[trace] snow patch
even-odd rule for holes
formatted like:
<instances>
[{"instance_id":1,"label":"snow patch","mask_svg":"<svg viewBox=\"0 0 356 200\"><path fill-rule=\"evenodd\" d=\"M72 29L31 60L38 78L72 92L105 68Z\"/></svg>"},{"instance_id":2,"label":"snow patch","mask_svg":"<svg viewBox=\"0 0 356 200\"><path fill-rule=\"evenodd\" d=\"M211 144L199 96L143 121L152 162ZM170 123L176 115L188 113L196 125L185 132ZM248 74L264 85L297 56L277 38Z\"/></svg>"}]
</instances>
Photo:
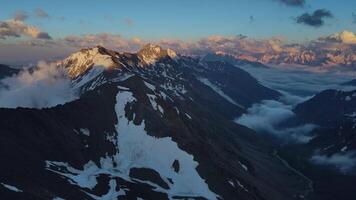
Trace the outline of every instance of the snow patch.
<instances>
[{"instance_id":1,"label":"snow patch","mask_svg":"<svg viewBox=\"0 0 356 200\"><path fill-rule=\"evenodd\" d=\"M171 178L174 184L172 184L168 181L166 181L170 188L168 190L161 188L160 189L168 193L170 197L175 196L202 196L211 199L216 199L216 194L210 191L207 184L199 175L196 170L198 163L194 161L194 157L181 150L173 140L169 137L163 138L156 138L151 136L146 133L145 128L144 121L139 125L135 125L126 118L124 109L127 103L135 101L135 99L130 92L120 92L117 97L116 113L117 112L119 121L117 126L118 136L118 148L120 149L120 153L115 158L119 164L120 171L128 176L131 168L146 168L153 169L159 173L161 177L167 180ZM175 173L171 167L175 159L179 161L181 169L179 173Z\"/></svg>"},{"instance_id":2,"label":"snow patch","mask_svg":"<svg viewBox=\"0 0 356 200\"><path fill-rule=\"evenodd\" d=\"M155 86L151 84L146 82L145 80L144 83L146 86L147 87L151 90L154 91L156 90L156 87Z\"/></svg>"},{"instance_id":3,"label":"snow patch","mask_svg":"<svg viewBox=\"0 0 356 200\"><path fill-rule=\"evenodd\" d=\"M85 128L81 128L80 130L82 134L87 135L85 136L90 136L90 131L89 130Z\"/></svg>"},{"instance_id":4,"label":"snow patch","mask_svg":"<svg viewBox=\"0 0 356 200\"><path fill-rule=\"evenodd\" d=\"M150 184L157 191L167 193L170 198L174 196L179 196L204 197L208 199L217 199L218 196L210 190L205 180L201 178L196 170L198 165L193 156L182 150L178 146L170 137L158 138L148 135L145 129L145 120L140 125L136 125L125 117L125 107L131 102L136 101L131 92L127 91L120 91L117 96L117 102L115 109L118 118L118 122L116 126L117 134L116 144L117 146L117 153L111 157L108 156L101 158L99 168L92 160L83 166L83 170L77 170L70 166L66 163L53 161L46 161L46 169L68 178L70 182L83 188L93 189L97 183L97 176L100 174L108 174L111 178L120 177L130 182L140 182ZM145 168L152 169L159 173L165 182L169 185L169 189L163 188L156 184L150 182L131 178L129 175L131 168ZM109 199L119 195L124 192L115 190L116 182L113 180L110 181L110 192L99 199ZM177 174L172 167L174 160L178 160L180 164L180 170ZM173 183L168 180L171 179Z\"/></svg>"},{"instance_id":5,"label":"snow patch","mask_svg":"<svg viewBox=\"0 0 356 200\"><path fill-rule=\"evenodd\" d=\"M245 108L244 107L236 102L223 92L219 87L208 80L208 79L200 77L197 77L198 80L202 83L211 88L211 89L217 93L226 100L235 105L241 108Z\"/></svg>"},{"instance_id":6,"label":"snow patch","mask_svg":"<svg viewBox=\"0 0 356 200\"><path fill-rule=\"evenodd\" d=\"M3 183L1 183L2 186L12 191L17 192L23 192L23 191L14 186Z\"/></svg>"},{"instance_id":7,"label":"snow patch","mask_svg":"<svg viewBox=\"0 0 356 200\"><path fill-rule=\"evenodd\" d=\"M147 94L147 95L152 106L154 110L158 110L161 114L164 114L164 110L163 109L156 101L156 99L157 99L155 95L149 94Z\"/></svg>"},{"instance_id":8,"label":"snow patch","mask_svg":"<svg viewBox=\"0 0 356 200\"><path fill-rule=\"evenodd\" d=\"M191 120L192 120L192 118L189 114L185 113L186 116Z\"/></svg>"}]
</instances>

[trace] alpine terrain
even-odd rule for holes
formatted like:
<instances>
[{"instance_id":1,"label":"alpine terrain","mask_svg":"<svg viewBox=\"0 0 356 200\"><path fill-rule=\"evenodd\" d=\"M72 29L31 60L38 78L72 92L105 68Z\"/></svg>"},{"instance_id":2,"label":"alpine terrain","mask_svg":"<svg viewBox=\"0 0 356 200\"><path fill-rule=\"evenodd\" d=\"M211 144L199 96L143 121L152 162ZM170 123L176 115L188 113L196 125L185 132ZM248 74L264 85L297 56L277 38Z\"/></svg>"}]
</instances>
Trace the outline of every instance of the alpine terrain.
<instances>
[{"instance_id":1,"label":"alpine terrain","mask_svg":"<svg viewBox=\"0 0 356 200\"><path fill-rule=\"evenodd\" d=\"M280 93L262 85L247 72L227 62L213 61L183 56L170 49L164 49L159 46L148 44L136 53L115 52L100 46L80 50L61 61L55 63L58 68L64 69L71 82L71 88L77 95L76 100L52 107L39 109L33 108L0 108L0 199L31 200L64 199L68 200L83 199L196 199L281 200L304 199L309 195L310 189L308 180L292 169L272 152L269 144L250 129L234 122L235 118L245 113L250 106L263 100L273 100L279 98ZM354 114L345 110L329 119L318 117L319 112L315 111L315 116L306 120L318 120L322 123L329 120L337 120L341 117ZM340 148L344 149L355 148L355 143L343 143L340 137ZM302 106L296 108L297 113L303 114ZM345 94L342 98L353 98L352 94ZM2 77L11 75L6 72ZM352 129L352 125L343 127Z\"/></svg>"}]
</instances>

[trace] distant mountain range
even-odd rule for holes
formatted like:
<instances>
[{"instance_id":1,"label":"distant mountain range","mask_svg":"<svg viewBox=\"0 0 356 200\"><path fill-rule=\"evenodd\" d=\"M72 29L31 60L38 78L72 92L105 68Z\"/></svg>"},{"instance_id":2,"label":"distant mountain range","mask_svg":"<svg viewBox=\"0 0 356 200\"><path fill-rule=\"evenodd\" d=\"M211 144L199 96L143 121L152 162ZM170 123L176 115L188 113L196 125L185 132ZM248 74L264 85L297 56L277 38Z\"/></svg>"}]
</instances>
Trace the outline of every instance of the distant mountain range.
<instances>
[{"instance_id":1,"label":"distant mountain range","mask_svg":"<svg viewBox=\"0 0 356 200\"><path fill-rule=\"evenodd\" d=\"M232 62L249 62L266 64L271 65L287 65L292 66L297 65L322 67L326 70L330 70L340 68L352 70L356 70L356 37L352 32L344 31L343 32L334 34L330 36L313 41L307 45L295 44L289 44L283 45L278 41L270 41L263 43L254 42L244 38L236 39L236 48L230 48L229 43L225 45L223 40L218 38L211 41L216 43L217 47L212 44L210 49L206 50L214 53L208 55L209 59L215 59L224 60Z\"/></svg>"}]
</instances>

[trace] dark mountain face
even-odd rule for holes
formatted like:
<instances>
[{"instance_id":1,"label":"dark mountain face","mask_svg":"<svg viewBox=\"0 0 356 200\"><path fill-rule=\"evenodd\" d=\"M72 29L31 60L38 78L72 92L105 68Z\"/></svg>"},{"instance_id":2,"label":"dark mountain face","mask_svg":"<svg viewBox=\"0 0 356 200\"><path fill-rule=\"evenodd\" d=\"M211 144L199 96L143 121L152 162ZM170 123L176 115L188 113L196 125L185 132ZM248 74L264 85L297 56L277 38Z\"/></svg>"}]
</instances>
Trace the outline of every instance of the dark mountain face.
<instances>
[{"instance_id":1,"label":"dark mountain face","mask_svg":"<svg viewBox=\"0 0 356 200\"><path fill-rule=\"evenodd\" d=\"M294 111L300 118L306 121L315 123L322 127L313 131L316 136L309 145L315 149L322 149L323 154L331 155L335 153L352 151L356 149L356 91L349 91L349 92L333 90L327 90L318 94L309 100L298 105Z\"/></svg>"},{"instance_id":2,"label":"dark mountain face","mask_svg":"<svg viewBox=\"0 0 356 200\"><path fill-rule=\"evenodd\" d=\"M15 109L0 109L0 160L0 182L5 187L0 187L0 197L6 199L53 199L57 197L65 199L188 199L299 199L308 193L307 181L292 171L269 151L269 145L259 138L252 130L234 123L232 119L241 114L252 104L264 99L273 99L278 97L279 93L261 85L252 77L242 70L224 62L203 62L191 58L178 56L171 52L148 45L149 50L143 55L119 53L101 49L97 50L83 50L85 60L79 53L59 64L73 73L73 87L80 92L80 99L66 104L46 109L19 108Z\"/></svg>"},{"instance_id":3,"label":"dark mountain face","mask_svg":"<svg viewBox=\"0 0 356 200\"><path fill-rule=\"evenodd\" d=\"M313 123L319 126L310 133L314 138L306 144L300 144L288 145L281 148L279 154L290 163L290 164L312 180L314 188L312 199L321 200L343 199L348 200L352 200L356 198L352 185L356 180L356 165L355 161L356 157L355 153L356 147L356 118L356 91L348 91L326 90L316 95L312 98L296 106L294 110L298 118L304 122Z\"/></svg>"},{"instance_id":4,"label":"dark mountain face","mask_svg":"<svg viewBox=\"0 0 356 200\"><path fill-rule=\"evenodd\" d=\"M4 79L3 78L11 76L19 72L19 70L17 69L12 68L6 65L0 64L0 79Z\"/></svg>"},{"instance_id":5,"label":"dark mountain face","mask_svg":"<svg viewBox=\"0 0 356 200\"><path fill-rule=\"evenodd\" d=\"M339 123L353 116L356 111L356 91L352 91L348 92L333 90L327 90L318 94L309 100L298 105L294 110L299 116L306 120L325 126L335 126L336 123Z\"/></svg>"}]
</instances>

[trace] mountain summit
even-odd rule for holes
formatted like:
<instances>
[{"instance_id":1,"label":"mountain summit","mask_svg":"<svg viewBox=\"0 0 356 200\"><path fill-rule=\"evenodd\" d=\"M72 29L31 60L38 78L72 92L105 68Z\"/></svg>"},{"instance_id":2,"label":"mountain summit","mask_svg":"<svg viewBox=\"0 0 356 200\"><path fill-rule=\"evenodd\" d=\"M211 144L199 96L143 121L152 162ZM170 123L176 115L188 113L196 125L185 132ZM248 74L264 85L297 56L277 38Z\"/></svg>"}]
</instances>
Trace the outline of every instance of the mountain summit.
<instances>
[{"instance_id":1,"label":"mountain summit","mask_svg":"<svg viewBox=\"0 0 356 200\"><path fill-rule=\"evenodd\" d=\"M108 50L103 47L99 46L92 48L83 49L78 52L72 54L63 61L61 63L64 67L68 69L68 73L71 78L76 78L88 70L92 67L102 67L106 69L115 67L118 64L114 61L113 56L114 58L114 52Z\"/></svg>"},{"instance_id":2,"label":"mountain summit","mask_svg":"<svg viewBox=\"0 0 356 200\"><path fill-rule=\"evenodd\" d=\"M158 60L163 58L168 57L172 59L177 57L177 53L174 51L170 49L164 49L161 47L157 45L151 44L147 44L140 50L139 50L137 54L138 54L139 58L147 64L153 64Z\"/></svg>"}]
</instances>

